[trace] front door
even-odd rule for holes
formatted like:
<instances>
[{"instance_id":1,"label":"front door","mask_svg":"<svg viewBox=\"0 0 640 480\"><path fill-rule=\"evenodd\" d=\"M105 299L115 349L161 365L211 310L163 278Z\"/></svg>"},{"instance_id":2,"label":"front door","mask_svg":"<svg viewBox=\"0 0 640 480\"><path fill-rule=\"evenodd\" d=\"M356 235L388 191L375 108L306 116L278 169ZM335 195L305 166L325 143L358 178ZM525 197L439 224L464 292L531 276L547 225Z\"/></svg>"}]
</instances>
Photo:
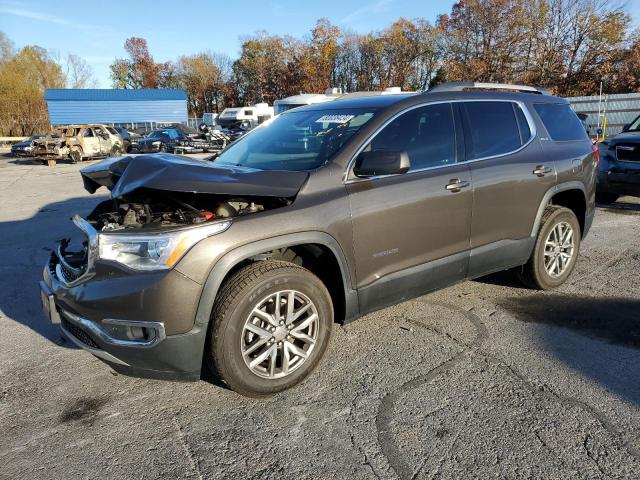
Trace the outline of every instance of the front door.
<instances>
[{"instance_id":1,"label":"front door","mask_svg":"<svg viewBox=\"0 0 640 480\"><path fill-rule=\"evenodd\" d=\"M556 179L554 162L542 154L540 145L534 134L535 128L531 114L522 103L510 101L473 101L458 103L465 130L466 157L469 162L474 189L473 216L471 228L471 256L468 274L473 277L523 264L527 261L533 246L532 230L539 207L546 192L555 185Z\"/></svg>"},{"instance_id":2,"label":"front door","mask_svg":"<svg viewBox=\"0 0 640 480\"><path fill-rule=\"evenodd\" d=\"M365 312L415 296L465 278L467 270L472 200L469 165L457 162L456 128L451 104L444 103L416 107L400 115L380 131L366 147L365 151L377 150L406 151L412 164L409 173L372 178L353 179L347 183L352 218L354 251L361 312Z\"/></svg>"}]
</instances>

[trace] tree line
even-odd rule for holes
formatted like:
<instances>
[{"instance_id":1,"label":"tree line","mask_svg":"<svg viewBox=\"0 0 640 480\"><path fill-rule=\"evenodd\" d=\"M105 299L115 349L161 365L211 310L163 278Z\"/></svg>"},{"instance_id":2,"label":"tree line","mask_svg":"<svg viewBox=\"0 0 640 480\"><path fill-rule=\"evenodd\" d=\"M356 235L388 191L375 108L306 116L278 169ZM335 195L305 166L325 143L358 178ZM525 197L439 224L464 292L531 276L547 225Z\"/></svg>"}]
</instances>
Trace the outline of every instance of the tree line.
<instances>
[{"instance_id":1,"label":"tree line","mask_svg":"<svg viewBox=\"0 0 640 480\"><path fill-rule=\"evenodd\" d=\"M320 93L329 87L337 87L346 92L382 89L396 85L406 90L423 90L445 81L473 81L528 84L548 87L555 94L565 96L597 94L601 80L607 93L640 92L640 34L632 29L631 19L621 6L610 0L461 0L433 23L423 19L399 19L383 30L360 34L343 29L326 19L320 19L304 38L274 35L262 32L243 39L239 58L233 61L227 56L210 52L181 57L175 62L155 64L144 39L132 38L124 45L130 58L116 60L111 67L113 83L115 88L164 87L182 87L188 93L190 114L199 116L204 112L218 112L227 106L247 105L263 101L271 104L277 99L301 93Z\"/></svg>"},{"instance_id":2,"label":"tree line","mask_svg":"<svg viewBox=\"0 0 640 480\"><path fill-rule=\"evenodd\" d=\"M241 39L240 56L234 60L226 55L210 51L180 57L174 61L156 62L144 38L131 37L125 43L126 58L116 58L110 67L113 88L182 88L187 92L189 115L198 116L205 112L219 112L227 106L248 105L264 101L271 104L277 99L301 93L321 93L329 87L339 87L345 92L382 89L396 85L405 90L423 90L445 81L473 81L528 84L548 87L557 95L568 96L597 94L601 81L607 93L640 92L640 32L633 30L631 18L615 0L460 0L432 23L424 19L398 19L384 29L363 34L350 31L323 19L318 20L309 33L301 38L273 35L263 31ZM0 131L6 132L8 124L17 125L13 130L41 124L46 115L41 98L32 93L47 87L69 85L69 76L79 69L64 68L39 47L26 47L21 52L0 56ZM4 100L4 94L27 89L12 99L11 108ZM27 97L40 99L40 107L34 99L31 105L16 105ZM29 78L29 86L15 84L20 77ZM6 71L14 83L4 83ZM76 58L82 78L82 60ZM15 120L7 123L7 114ZM23 70L32 72L25 76Z\"/></svg>"}]
</instances>

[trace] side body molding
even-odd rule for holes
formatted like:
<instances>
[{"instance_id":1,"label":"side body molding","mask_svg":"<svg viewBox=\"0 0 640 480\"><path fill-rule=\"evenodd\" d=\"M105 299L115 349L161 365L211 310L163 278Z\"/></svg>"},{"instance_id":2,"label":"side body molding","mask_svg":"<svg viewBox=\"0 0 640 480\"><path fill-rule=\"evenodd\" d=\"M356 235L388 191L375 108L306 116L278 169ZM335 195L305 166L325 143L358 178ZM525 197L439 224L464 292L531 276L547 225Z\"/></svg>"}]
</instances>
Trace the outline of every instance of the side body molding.
<instances>
[{"instance_id":1,"label":"side body molding","mask_svg":"<svg viewBox=\"0 0 640 480\"><path fill-rule=\"evenodd\" d=\"M228 252L214 265L205 282L196 314L194 327L202 327L205 331L208 324L217 293L226 274L239 263L251 257L264 252L297 245L308 244L318 244L329 248L336 258L341 271L345 298L345 322L355 319L359 316L359 309L357 292L353 289L347 262L341 247L334 237L326 233L318 231L310 231L279 236L259 241L241 246Z\"/></svg>"}]
</instances>

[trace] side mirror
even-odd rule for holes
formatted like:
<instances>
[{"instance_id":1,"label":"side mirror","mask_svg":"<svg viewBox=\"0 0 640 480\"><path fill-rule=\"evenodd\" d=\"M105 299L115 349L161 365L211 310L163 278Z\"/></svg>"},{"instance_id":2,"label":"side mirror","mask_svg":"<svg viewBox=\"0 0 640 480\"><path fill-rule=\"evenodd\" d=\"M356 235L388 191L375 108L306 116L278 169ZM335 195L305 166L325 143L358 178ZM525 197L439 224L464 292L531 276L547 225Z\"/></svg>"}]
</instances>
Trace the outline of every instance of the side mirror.
<instances>
[{"instance_id":1,"label":"side mirror","mask_svg":"<svg viewBox=\"0 0 640 480\"><path fill-rule=\"evenodd\" d=\"M354 174L359 177L368 177L382 175L404 174L410 169L410 162L409 157L406 151L392 151L376 150L368 152L363 152L357 157L354 169Z\"/></svg>"},{"instance_id":2,"label":"side mirror","mask_svg":"<svg viewBox=\"0 0 640 480\"><path fill-rule=\"evenodd\" d=\"M625 124L622 128L622 132L626 132L629 131L630 128L630 124Z\"/></svg>"}]
</instances>

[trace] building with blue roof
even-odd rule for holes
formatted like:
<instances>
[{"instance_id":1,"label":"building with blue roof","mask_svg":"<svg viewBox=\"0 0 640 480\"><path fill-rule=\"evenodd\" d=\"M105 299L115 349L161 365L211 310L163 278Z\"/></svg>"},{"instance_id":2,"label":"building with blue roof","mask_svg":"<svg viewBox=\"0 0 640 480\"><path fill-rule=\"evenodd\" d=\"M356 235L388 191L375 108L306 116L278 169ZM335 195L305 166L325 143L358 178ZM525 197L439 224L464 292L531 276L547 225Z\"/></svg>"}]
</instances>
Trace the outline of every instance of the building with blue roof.
<instances>
[{"instance_id":1,"label":"building with blue roof","mask_svg":"<svg viewBox=\"0 0 640 480\"><path fill-rule=\"evenodd\" d=\"M101 123L136 128L142 127L153 128L158 125L180 123L186 123L188 118L187 107L187 97L183 89L46 89L44 98L47 103L51 125Z\"/></svg>"}]
</instances>

